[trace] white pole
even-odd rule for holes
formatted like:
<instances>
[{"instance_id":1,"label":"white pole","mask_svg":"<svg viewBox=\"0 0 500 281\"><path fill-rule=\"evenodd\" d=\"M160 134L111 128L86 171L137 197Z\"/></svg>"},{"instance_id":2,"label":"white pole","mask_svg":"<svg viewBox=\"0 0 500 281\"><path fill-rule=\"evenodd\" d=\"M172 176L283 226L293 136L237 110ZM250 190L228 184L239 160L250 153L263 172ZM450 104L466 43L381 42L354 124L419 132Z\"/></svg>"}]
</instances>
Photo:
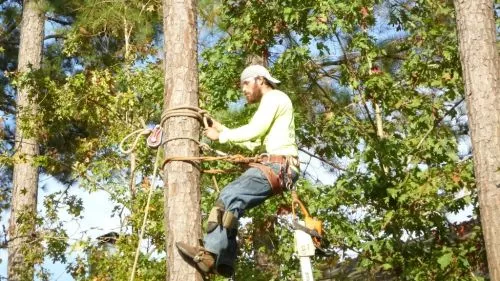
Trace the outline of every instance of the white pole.
<instances>
[{"instance_id":1,"label":"white pole","mask_svg":"<svg viewBox=\"0 0 500 281\"><path fill-rule=\"evenodd\" d=\"M314 281L312 268L311 261L310 257L315 255L315 247L312 240L311 236L305 232L301 230L295 230L295 249L298 255L300 260L302 281ZM299 224L304 225L304 222L300 221Z\"/></svg>"},{"instance_id":2,"label":"white pole","mask_svg":"<svg viewBox=\"0 0 500 281\"><path fill-rule=\"evenodd\" d=\"M302 280L303 281L314 281L310 257L300 257L301 272Z\"/></svg>"}]
</instances>

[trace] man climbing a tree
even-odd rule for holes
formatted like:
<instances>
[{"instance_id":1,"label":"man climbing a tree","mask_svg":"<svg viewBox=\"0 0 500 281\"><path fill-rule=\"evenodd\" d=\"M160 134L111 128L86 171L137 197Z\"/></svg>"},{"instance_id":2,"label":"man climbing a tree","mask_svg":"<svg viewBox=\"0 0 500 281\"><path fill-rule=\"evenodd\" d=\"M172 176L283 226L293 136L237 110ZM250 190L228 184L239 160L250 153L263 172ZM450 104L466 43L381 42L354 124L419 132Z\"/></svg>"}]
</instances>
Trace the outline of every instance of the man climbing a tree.
<instances>
[{"instance_id":1,"label":"man climbing a tree","mask_svg":"<svg viewBox=\"0 0 500 281\"><path fill-rule=\"evenodd\" d=\"M244 211L257 206L273 195L290 189L298 178L299 172L298 151L295 139L295 129L292 103L289 97L281 91L277 90L275 85L281 82L272 77L267 69L260 65L251 65L242 72L240 79L242 91L246 98L248 103L260 103L256 112L248 124L234 129L229 129L215 121L205 132L206 136L221 143L231 142L243 145L253 150L263 140L266 152L260 156L260 163L253 163L245 173L225 187L222 191L208 218L207 233L204 239L204 247L188 245L177 241L176 245L180 252L201 271L205 273L217 273L226 277L233 276L237 248L236 240L238 221L243 215Z\"/></svg>"}]
</instances>

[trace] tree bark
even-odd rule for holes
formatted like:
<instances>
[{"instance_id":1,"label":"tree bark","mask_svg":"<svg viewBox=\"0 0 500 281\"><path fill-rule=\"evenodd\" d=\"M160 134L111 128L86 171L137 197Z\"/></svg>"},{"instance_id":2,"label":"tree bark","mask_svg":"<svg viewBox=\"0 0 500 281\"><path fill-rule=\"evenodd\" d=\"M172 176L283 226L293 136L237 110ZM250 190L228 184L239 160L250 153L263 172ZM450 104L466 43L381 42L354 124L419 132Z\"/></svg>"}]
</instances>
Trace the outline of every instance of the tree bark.
<instances>
[{"instance_id":1,"label":"tree bark","mask_svg":"<svg viewBox=\"0 0 500 281\"><path fill-rule=\"evenodd\" d=\"M196 164L182 161L172 161L164 166L165 184L164 196L165 202L165 220L167 263L167 280L189 281L194 280L199 281L203 278L198 271L183 260L175 247L175 242L182 241L192 245L197 245L201 235L200 184L200 171ZM164 111L179 106L198 106L197 30L196 24L197 0L185 1L163 0L165 69ZM196 118L180 116L167 119L163 126L166 135L165 156L199 156L199 147L195 140L199 140L200 123Z\"/></svg>"},{"instance_id":2,"label":"tree bark","mask_svg":"<svg viewBox=\"0 0 500 281\"><path fill-rule=\"evenodd\" d=\"M486 246L489 271L491 280L500 280L500 170L500 122L500 64L496 46L496 32L493 14L493 4L491 0L454 0L457 21L460 53L465 87L465 92L468 109L469 125L472 139L474 167L477 186L479 190L479 200L481 223Z\"/></svg>"},{"instance_id":3,"label":"tree bark","mask_svg":"<svg viewBox=\"0 0 500 281\"><path fill-rule=\"evenodd\" d=\"M37 201L38 181L39 171L33 159L39 154L38 140L33 128L27 133L20 124L23 119L37 114L37 107L30 93L30 89L22 86L17 92L17 103L15 141L15 162L13 172L13 186L9 227L8 260L8 279L12 281L23 280L33 280L34 268L34 259L25 257L28 251L32 251L34 247L32 242L34 238ZM24 73L41 68L42 48L44 34L44 14L42 10L40 1L32 0L24 0L23 8L20 43L18 61L18 72Z\"/></svg>"}]
</instances>

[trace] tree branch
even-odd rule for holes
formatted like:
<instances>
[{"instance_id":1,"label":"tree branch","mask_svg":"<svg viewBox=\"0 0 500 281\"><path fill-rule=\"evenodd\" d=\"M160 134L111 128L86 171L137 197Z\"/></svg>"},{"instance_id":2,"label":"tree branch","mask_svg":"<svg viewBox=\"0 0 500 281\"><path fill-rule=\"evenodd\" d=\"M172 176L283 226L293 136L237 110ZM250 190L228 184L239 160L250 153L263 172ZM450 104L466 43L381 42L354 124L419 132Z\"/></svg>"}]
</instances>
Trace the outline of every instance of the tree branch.
<instances>
[{"instance_id":1,"label":"tree branch","mask_svg":"<svg viewBox=\"0 0 500 281\"><path fill-rule=\"evenodd\" d=\"M331 166L336 169L343 171L347 171L346 169L341 167L334 163L324 158L314 154L302 148L299 148L300 151L308 155L321 161L322 162L327 164Z\"/></svg>"},{"instance_id":2,"label":"tree branch","mask_svg":"<svg viewBox=\"0 0 500 281\"><path fill-rule=\"evenodd\" d=\"M74 23L71 21L67 21L57 18L48 16L47 19L50 21L57 23L61 25L65 25L66 26L71 25Z\"/></svg>"},{"instance_id":3,"label":"tree branch","mask_svg":"<svg viewBox=\"0 0 500 281\"><path fill-rule=\"evenodd\" d=\"M331 60L324 59L319 59L319 64L324 67L329 66L339 66L344 64L350 61L352 61L360 57L362 55L358 52L352 52L354 53L349 53L347 54ZM398 53L393 54L381 55L375 57L374 60L387 59L403 60L407 58L406 57L403 53L411 48L403 48L405 49L401 49Z\"/></svg>"},{"instance_id":4,"label":"tree branch","mask_svg":"<svg viewBox=\"0 0 500 281\"><path fill-rule=\"evenodd\" d=\"M66 39L66 36L65 35L57 34L53 34L51 35L46 36L45 35L44 40L54 39L58 40L56 39Z\"/></svg>"}]
</instances>

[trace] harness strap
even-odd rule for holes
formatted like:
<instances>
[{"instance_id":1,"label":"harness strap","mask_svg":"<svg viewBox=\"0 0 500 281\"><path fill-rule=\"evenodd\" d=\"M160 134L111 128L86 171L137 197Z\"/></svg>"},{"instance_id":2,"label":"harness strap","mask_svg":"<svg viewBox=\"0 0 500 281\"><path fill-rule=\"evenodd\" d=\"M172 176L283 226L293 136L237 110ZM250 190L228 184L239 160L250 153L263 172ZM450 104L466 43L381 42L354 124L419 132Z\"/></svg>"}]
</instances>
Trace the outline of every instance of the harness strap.
<instances>
[{"instance_id":1,"label":"harness strap","mask_svg":"<svg viewBox=\"0 0 500 281\"><path fill-rule=\"evenodd\" d=\"M279 176L275 174L275 173L272 168L263 164L259 163L249 163L249 166L257 168L263 172L271 186L271 188L273 192L273 194L279 194L283 191L283 187L280 180Z\"/></svg>"}]
</instances>

